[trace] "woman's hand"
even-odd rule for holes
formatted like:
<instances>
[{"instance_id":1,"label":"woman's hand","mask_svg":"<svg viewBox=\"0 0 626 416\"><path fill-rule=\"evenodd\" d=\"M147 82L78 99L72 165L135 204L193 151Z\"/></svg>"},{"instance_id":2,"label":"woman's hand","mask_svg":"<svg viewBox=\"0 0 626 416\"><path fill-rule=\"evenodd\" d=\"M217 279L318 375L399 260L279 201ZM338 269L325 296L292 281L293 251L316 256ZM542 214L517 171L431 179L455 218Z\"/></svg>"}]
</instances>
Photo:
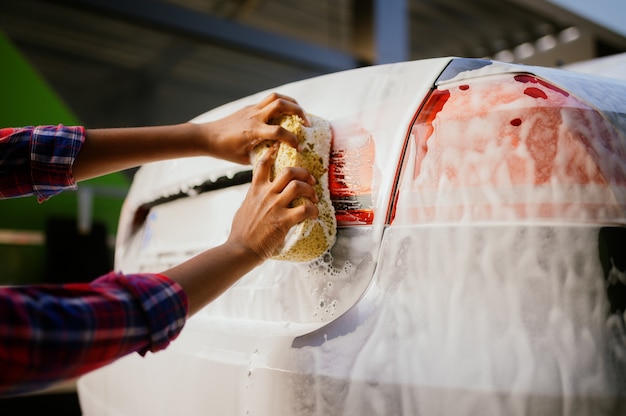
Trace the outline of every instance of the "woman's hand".
<instances>
[{"instance_id":1,"label":"woman's hand","mask_svg":"<svg viewBox=\"0 0 626 416\"><path fill-rule=\"evenodd\" d=\"M319 213L316 205L311 204L291 207L291 202L302 195L317 203L318 199L312 186L315 181L308 171L302 168L287 168L271 183L270 172L277 148L274 144L258 163L248 192L241 206L235 214L230 235L225 243L202 253L183 263L163 272L182 286L189 299L189 313L192 314L216 298L244 275L274 254L282 245L289 229L304 219L317 217Z\"/></svg>"},{"instance_id":2,"label":"woman's hand","mask_svg":"<svg viewBox=\"0 0 626 416\"><path fill-rule=\"evenodd\" d=\"M205 123L200 125L207 139L208 153L212 156L243 164L250 164L249 154L256 145L265 140L278 140L296 148L299 144L296 136L282 127L269 124L271 120L283 114L297 115L303 119L307 126L309 123L303 110L294 99L277 93L272 93L259 103L245 107L226 117L212 122Z\"/></svg>"},{"instance_id":3,"label":"woman's hand","mask_svg":"<svg viewBox=\"0 0 626 416\"><path fill-rule=\"evenodd\" d=\"M73 174L76 182L160 160L196 156L211 156L243 164L250 164L249 153L259 143L266 140L285 142L294 148L298 146L297 137L280 126L268 124L271 120L283 114L294 114L300 116L308 124L304 111L292 98L273 93L257 104L245 107L228 116L216 121L199 124L187 123L165 126L101 129L90 129L86 131L86 139L73 164Z\"/></svg>"},{"instance_id":4,"label":"woman's hand","mask_svg":"<svg viewBox=\"0 0 626 416\"><path fill-rule=\"evenodd\" d=\"M236 244L249 250L258 256L260 261L264 261L273 255L281 248L289 229L301 221L319 216L318 209L316 204L307 204L291 208L291 203L297 198L304 196L317 204L318 198L313 187L315 180L306 169L293 167L284 169L274 181L270 182L270 172L277 150L278 145L274 144L257 164L250 189L242 205L235 215L228 243Z\"/></svg>"}]
</instances>

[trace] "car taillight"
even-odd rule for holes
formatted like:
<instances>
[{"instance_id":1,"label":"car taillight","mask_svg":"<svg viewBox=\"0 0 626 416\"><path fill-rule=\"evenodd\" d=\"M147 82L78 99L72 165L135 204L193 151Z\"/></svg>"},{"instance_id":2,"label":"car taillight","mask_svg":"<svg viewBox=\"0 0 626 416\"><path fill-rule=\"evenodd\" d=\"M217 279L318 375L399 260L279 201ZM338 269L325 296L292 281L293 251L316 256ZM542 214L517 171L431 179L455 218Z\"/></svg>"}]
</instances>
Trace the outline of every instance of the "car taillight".
<instances>
[{"instance_id":1,"label":"car taillight","mask_svg":"<svg viewBox=\"0 0 626 416\"><path fill-rule=\"evenodd\" d=\"M357 129L349 129L333 126L333 144L330 156L329 167L329 184L331 200L335 209L338 226L359 225L365 225L372 224L374 217L372 197L372 183L375 152L374 141L370 134L365 131Z\"/></svg>"},{"instance_id":2,"label":"car taillight","mask_svg":"<svg viewBox=\"0 0 626 416\"><path fill-rule=\"evenodd\" d=\"M623 191L622 138L602 113L552 83L530 74L502 74L447 82L439 85L425 101L411 128L398 182L392 220L393 224L529 220L556 221L616 221L623 217L621 196Z\"/></svg>"},{"instance_id":3,"label":"car taillight","mask_svg":"<svg viewBox=\"0 0 626 416\"><path fill-rule=\"evenodd\" d=\"M413 133L417 142L416 168L416 172L419 172L421 159L422 161L428 150L427 140L430 137L434 130L433 123L437 115L443 108L450 97L450 92L447 90L442 90L435 89L431 93L424 104L415 121L413 129Z\"/></svg>"}]
</instances>

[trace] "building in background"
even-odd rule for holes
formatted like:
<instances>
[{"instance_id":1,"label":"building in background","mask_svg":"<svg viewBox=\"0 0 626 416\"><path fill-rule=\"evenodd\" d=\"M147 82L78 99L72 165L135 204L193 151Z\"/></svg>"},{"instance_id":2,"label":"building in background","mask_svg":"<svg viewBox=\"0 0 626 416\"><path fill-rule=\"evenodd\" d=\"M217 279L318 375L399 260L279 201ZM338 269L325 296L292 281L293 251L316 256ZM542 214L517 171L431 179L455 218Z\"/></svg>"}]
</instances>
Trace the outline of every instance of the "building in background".
<instances>
[{"instance_id":1,"label":"building in background","mask_svg":"<svg viewBox=\"0 0 626 416\"><path fill-rule=\"evenodd\" d=\"M626 51L626 32L594 15L584 16L574 0L346 0L69 0L63 1L7 0L0 3L0 28L62 97L83 123L93 127L161 124L187 120L213 107L267 88L322 74L364 65L443 56L482 57L549 66L567 64ZM613 21L626 18L626 5L610 0L594 2L593 12L610 14Z\"/></svg>"}]
</instances>

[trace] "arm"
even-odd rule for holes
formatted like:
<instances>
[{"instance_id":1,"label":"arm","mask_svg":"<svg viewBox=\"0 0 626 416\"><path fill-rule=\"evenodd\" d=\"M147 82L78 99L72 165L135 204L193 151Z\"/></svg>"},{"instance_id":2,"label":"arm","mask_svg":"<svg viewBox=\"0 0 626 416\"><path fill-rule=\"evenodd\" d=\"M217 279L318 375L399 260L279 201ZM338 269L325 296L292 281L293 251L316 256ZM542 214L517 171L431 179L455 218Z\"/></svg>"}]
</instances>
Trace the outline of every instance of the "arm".
<instances>
[{"instance_id":1,"label":"arm","mask_svg":"<svg viewBox=\"0 0 626 416\"><path fill-rule=\"evenodd\" d=\"M275 144L257 164L250 189L242 205L235 215L230 236L224 244L202 253L188 261L162 273L179 283L188 295L191 315L218 296L245 274L274 254L282 244L289 229L296 224L308 218L316 218L318 214L317 206L312 204L291 207L291 201L303 195L317 203L318 199L313 187L314 179L304 168L287 168L274 181L270 182L270 171L277 148Z\"/></svg>"},{"instance_id":2,"label":"arm","mask_svg":"<svg viewBox=\"0 0 626 416\"><path fill-rule=\"evenodd\" d=\"M257 164L249 191L234 219L231 233L226 242L158 275L141 274L128 276L112 273L90 284L5 288L0 288L0 383L0 394L31 391L56 381L74 377L101 366L133 351L145 352L162 349L177 336L188 314L194 313L219 295L245 274L273 254L282 244L288 230L299 221L319 215L315 205L291 207L291 201L302 196L318 201L312 185L315 179L303 168L288 168L273 181L268 178L277 148L275 144ZM298 105L289 99L273 95L256 106L248 107L233 115L213 123L198 126L188 125L109 132L101 131L90 147L82 149L77 159L79 175L82 179L153 160L197 154L208 154L247 164L249 151L258 141L276 139L294 144L292 134L265 123L282 111L304 115Z\"/></svg>"},{"instance_id":3,"label":"arm","mask_svg":"<svg viewBox=\"0 0 626 416\"><path fill-rule=\"evenodd\" d=\"M21 393L45 387L53 382L76 377L135 351L142 353L163 349L178 335L188 314L192 314L217 297L246 273L272 255L281 245L289 228L306 218L318 216L316 205L290 206L292 201L301 196L318 200L312 185L314 180L306 170L299 168L286 169L272 183L268 179L276 149L274 145L257 165L249 192L235 216L231 234L223 245L210 249L160 275L143 274L127 275L111 273L89 284L47 285L0 288L0 358L0 395Z\"/></svg>"},{"instance_id":4,"label":"arm","mask_svg":"<svg viewBox=\"0 0 626 416\"><path fill-rule=\"evenodd\" d=\"M307 218L315 218L318 214L316 205L306 205L295 208L290 207L291 201L303 195L317 202L317 196L313 188L314 178L304 169L293 168L285 170L276 180L270 182L270 170L278 147L274 146L257 165L249 192L235 217L230 237L224 244L202 253L186 262L163 273L180 284L189 298L190 315L194 313L219 295L245 274L271 256L281 245L289 229L294 225ZM249 163L249 153L256 144L266 140L279 140L294 146L298 146L298 140L293 134L279 126L269 125L269 121L281 114L296 114L306 120L305 114L292 98L272 94L258 104L246 107L220 120L198 125L188 123L174 126L94 131L88 131L86 141L74 165L74 176L80 180L155 160L196 155L210 155L241 163Z\"/></svg>"},{"instance_id":5,"label":"arm","mask_svg":"<svg viewBox=\"0 0 626 416\"><path fill-rule=\"evenodd\" d=\"M80 283L61 285L39 285L0 287L0 385L0 396L28 392L43 388L57 381L74 378L135 351L142 353L163 349L178 335L184 324L187 312L187 299L181 287L163 276L147 274L128 275L110 273L90 283Z\"/></svg>"},{"instance_id":6,"label":"arm","mask_svg":"<svg viewBox=\"0 0 626 416\"><path fill-rule=\"evenodd\" d=\"M299 145L297 139L293 134L279 126L267 124L281 114L297 114L308 124L304 112L293 99L276 94L271 94L259 103L244 108L222 119L201 124L187 123L165 126L86 130L81 127L51 126L0 129L0 164L2 168L0 178L0 199L31 195L35 194L40 202L66 189L75 189L77 182L159 160L191 156L212 156L243 164L249 164L249 153L255 145L264 140L277 140L293 146Z\"/></svg>"},{"instance_id":7,"label":"arm","mask_svg":"<svg viewBox=\"0 0 626 416\"><path fill-rule=\"evenodd\" d=\"M257 165L249 192L235 217L230 237L224 244L202 253L186 262L163 273L180 284L189 298L190 314L194 313L219 295L245 274L271 256L281 245L289 229L304 219L318 217L316 205L306 205L295 208L290 207L291 201L303 195L317 202L317 196L313 188L314 178L304 169L293 168L285 170L276 180L270 182L270 170L278 147L274 146ZM258 104L246 107L225 118L212 122L196 125L190 123L163 127L92 131L88 131L86 141L74 165L74 176L80 180L155 160L196 155L209 155L241 163L249 163L249 154L255 145L266 140L279 140L294 146L299 145L296 136L279 126L267 124L274 118L282 114L297 114L308 124L305 113L293 99L272 93Z\"/></svg>"},{"instance_id":8,"label":"arm","mask_svg":"<svg viewBox=\"0 0 626 416\"><path fill-rule=\"evenodd\" d=\"M201 124L186 123L168 126L87 130L85 142L74 163L73 172L76 182L158 160L194 156L212 156L243 164L249 164L249 153L256 144L264 140L278 140L295 147L299 143L293 134L278 126L267 124L274 118L281 114L296 114L306 120L304 112L293 99L276 94L271 94L259 103L244 108L222 119Z\"/></svg>"}]
</instances>

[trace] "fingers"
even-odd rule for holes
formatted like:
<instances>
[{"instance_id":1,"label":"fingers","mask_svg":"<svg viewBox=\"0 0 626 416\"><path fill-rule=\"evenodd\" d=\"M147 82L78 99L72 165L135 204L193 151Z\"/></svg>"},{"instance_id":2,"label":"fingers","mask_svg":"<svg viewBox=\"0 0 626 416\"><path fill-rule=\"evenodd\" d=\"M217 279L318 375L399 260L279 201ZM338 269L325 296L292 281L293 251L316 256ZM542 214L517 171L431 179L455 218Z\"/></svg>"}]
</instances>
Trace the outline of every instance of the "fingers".
<instances>
[{"instance_id":1,"label":"fingers","mask_svg":"<svg viewBox=\"0 0 626 416\"><path fill-rule=\"evenodd\" d=\"M300 206L303 202L316 204L319 200L317 196L313 187L309 184L305 182L293 180L285 187L281 193L281 198L285 203L290 204L293 202L295 203L300 197L306 198L306 200L298 203Z\"/></svg>"},{"instance_id":2,"label":"fingers","mask_svg":"<svg viewBox=\"0 0 626 416\"><path fill-rule=\"evenodd\" d=\"M285 143L290 146L295 148L299 148L299 142L297 137L292 133L278 125L273 125L265 124L258 132L259 136L256 142L261 142L265 140L274 140ZM258 143L253 143L254 146Z\"/></svg>"},{"instance_id":3,"label":"fingers","mask_svg":"<svg viewBox=\"0 0 626 416\"><path fill-rule=\"evenodd\" d=\"M305 126L310 126L310 122L307 117L304 111L293 98L275 93L272 93L261 102L266 123L284 114L296 115L302 119ZM278 125L272 125L266 124L263 130L264 138L277 140L301 151L298 139L294 134Z\"/></svg>"},{"instance_id":4,"label":"fingers","mask_svg":"<svg viewBox=\"0 0 626 416\"><path fill-rule=\"evenodd\" d=\"M272 182L270 176L275 156L279 143L274 143L258 162L254 170L251 186L243 203L235 215L229 240L242 246L257 254L259 258L263 260L271 257L282 245L290 228L304 220L317 218L319 211L316 204L318 200L314 186L315 180L306 169L293 167L284 169ZM307 198L315 203L308 202L294 207L293 203L300 198Z\"/></svg>"},{"instance_id":5,"label":"fingers","mask_svg":"<svg viewBox=\"0 0 626 416\"><path fill-rule=\"evenodd\" d=\"M252 181L254 186L270 185L265 191L279 196L279 205L289 208L292 202L298 198L303 197L307 198L314 204L318 203L319 199L313 186L316 182L315 178L304 168L296 167L286 168L270 183L270 173L277 148L277 144L271 146L259 161L255 168L254 176ZM307 215L307 218L313 218L317 216L317 207L313 205L314 209L306 208L301 214Z\"/></svg>"},{"instance_id":6,"label":"fingers","mask_svg":"<svg viewBox=\"0 0 626 416\"><path fill-rule=\"evenodd\" d=\"M274 93L269 95L258 103L246 106L226 117L213 121L201 124L199 139L204 154L247 165L250 161L250 154L256 146L265 141L277 141L299 150L298 138L293 134L280 126L269 124L282 114L296 115L302 118L306 124L309 122L304 111L293 98Z\"/></svg>"},{"instance_id":7,"label":"fingers","mask_svg":"<svg viewBox=\"0 0 626 416\"><path fill-rule=\"evenodd\" d=\"M285 215L285 219L289 225L289 228L307 219L313 219L318 218L319 214L319 210L317 205L309 203L297 206L289 209Z\"/></svg>"},{"instance_id":8,"label":"fingers","mask_svg":"<svg viewBox=\"0 0 626 416\"><path fill-rule=\"evenodd\" d=\"M297 115L303 120L305 125L310 126L310 123L305 113L296 100L290 97L276 93L272 93L260 102L258 106L264 110L266 116L265 121L269 121L283 114Z\"/></svg>"},{"instance_id":9,"label":"fingers","mask_svg":"<svg viewBox=\"0 0 626 416\"><path fill-rule=\"evenodd\" d=\"M280 204L286 207L285 220L288 224L289 228L305 219L313 219L318 217L319 213L317 205L319 199L313 186L315 182L314 178L305 169L299 168L285 168L275 180L273 184L273 190L278 193ZM307 198L304 203L300 203L296 206L292 205L302 197Z\"/></svg>"},{"instance_id":10,"label":"fingers","mask_svg":"<svg viewBox=\"0 0 626 416\"><path fill-rule=\"evenodd\" d=\"M252 180L254 184L262 183L266 183L270 181L270 176L272 167L276 154L278 150L279 143L275 142L272 146L270 146L260 160L259 160L254 168L254 174Z\"/></svg>"},{"instance_id":11,"label":"fingers","mask_svg":"<svg viewBox=\"0 0 626 416\"><path fill-rule=\"evenodd\" d=\"M269 191L282 195L282 199L288 204L295 199L302 196L308 198L315 203L320 202L313 186L316 182L315 178L304 168L296 167L289 167L284 169L274 180ZM267 149L267 151L259 161L256 166L253 181L255 184L266 183L270 181L270 174L272 166L278 146L278 142Z\"/></svg>"},{"instance_id":12,"label":"fingers","mask_svg":"<svg viewBox=\"0 0 626 416\"><path fill-rule=\"evenodd\" d=\"M270 124L275 119L282 115L297 115L302 119L305 126L311 126L305 112L296 101L296 100L290 97L276 93L272 93L266 97L257 104L250 107L256 113L255 118L259 123L254 129L254 138L246 145L246 150L249 151L262 141L269 140L282 142L301 151L297 137L292 133L278 125Z\"/></svg>"},{"instance_id":13,"label":"fingers","mask_svg":"<svg viewBox=\"0 0 626 416\"><path fill-rule=\"evenodd\" d=\"M306 169L297 167L289 167L282 170L274 180L273 185L273 190L278 193L286 193L287 196L293 196L292 200L299 196L305 196L315 202L318 202L313 186L316 182L315 179Z\"/></svg>"},{"instance_id":14,"label":"fingers","mask_svg":"<svg viewBox=\"0 0 626 416\"><path fill-rule=\"evenodd\" d=\"M251 186L242 205L235 214L229 241L244 247L255 253L263 260L271 257L282 244L290 228L303 220L317 218L319 211L317 206L318 198L314 187L315 179L305 168L287 167L272 180L274 162L281 142L298 148L297 137L282 127L268 123L282 114L296 115L302 118L306 124L310 124L305 113L295 100L289 97L274 93L261 100L258 104L246 107L236 114L244 120L244 126L237 122L234 116L222 124L235 126L246 133L238 136L224 134L232 149L237 149L237 160L249 159L249 153L262 141L274 142L256 163ZM305 198L312 202L292 206L299 198Z\"/></svg>"},{"instance_id":15,"label":"fingers","mask_svg":"<svg viewBox=\"0 0 626 416\"><path fill-rule=\"evenodd\" d=\"M288 96L273 92L267 96L262 100L259 103L259 107L264 107L268 105L274 101L280 99L294 103L296 103L296 100Z\"/></svg>"}]
</instances>

